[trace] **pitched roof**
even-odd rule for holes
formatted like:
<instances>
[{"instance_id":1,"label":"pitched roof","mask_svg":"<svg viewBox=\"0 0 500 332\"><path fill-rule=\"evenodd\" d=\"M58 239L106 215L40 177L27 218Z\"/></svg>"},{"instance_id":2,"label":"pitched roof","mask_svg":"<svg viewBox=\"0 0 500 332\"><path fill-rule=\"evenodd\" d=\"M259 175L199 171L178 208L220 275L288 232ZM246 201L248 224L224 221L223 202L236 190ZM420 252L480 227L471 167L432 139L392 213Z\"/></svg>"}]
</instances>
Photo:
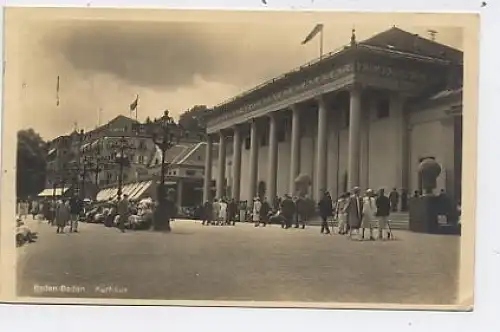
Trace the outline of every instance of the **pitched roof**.
<instances>
[{"instance_id":1,"label":"pitched roof","mask_svg":"<svg viewBox=\"0 0 500 332\"><path fill-rule=\"evenodd\" d=\"M413 34L396 27L392 28L377 34L372 37L357 43L360 48L370 51L395 56L399 56L411 59L436 63L445 63L454 62L460 64L463 62L463 52L443 44L421 37L417 34ZM294 77L308 71L317 70L340 56L356 48L344 46L336 50L331 52L318 59L312 61L297 68L265 82L253 88L235 96L213 107L212 111L207 113L207 119L222 112L225 108L232 104L238 103L246 98L250 99L259 91L264 91L277 84L285 82L290 80Z\"/></svg>"},{"instance_id":2,"label":"pitched roof","mask_svg":"<svg viewBox=\"0 0 500 332\"><path fill-rule=\"evenodd\" d=\"M393 27L376 35L359 43L361 45L366 45L384 48L391 50L396 50L401 52L419 55L432 58L448 60L454 62L462 63L463 57L463 52L454 48L420 36L417 34L413 34L396 27Z\"/></svg>"}]
</instances>

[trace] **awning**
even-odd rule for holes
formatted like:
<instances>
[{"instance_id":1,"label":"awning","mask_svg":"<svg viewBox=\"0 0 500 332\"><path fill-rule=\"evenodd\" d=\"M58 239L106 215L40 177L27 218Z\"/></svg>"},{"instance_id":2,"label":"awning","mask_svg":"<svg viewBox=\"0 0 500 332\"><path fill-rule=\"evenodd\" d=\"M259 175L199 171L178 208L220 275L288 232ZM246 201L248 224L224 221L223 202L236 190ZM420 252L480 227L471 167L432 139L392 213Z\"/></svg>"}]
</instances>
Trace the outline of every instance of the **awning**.
<instances>
[{"instance_id":1,"label":"awning","mask_svg":"<svg viewBox=\"0 0 500 332\"><path fill-rule=\"evenodd\" d=\"M136 199L140 199L143 194L150 188L153 183L153 181L145 181L140 187L134 194L130 199L134 200Z\"/></svg>"},{"instance_id":2,"label":"awning","mask_svg":"<svg viewBox=\"0 0 500 332\"><path fill-rule=\"evenodd\" d=\"M47 188L38 194L39 197L44 197L53 196L54 194L54 189L52 188ZM65 188L56 188L55 192L55 196L60 196L67 192L69 189L69 187Z\"/></svg>"},{"instance_id":3,"label":"awning","mask_svg":"<svg viewBox=\"0 0 500 332\"><path fill-rule=\"evenodd\" d=\"M87 144L82 145L81 149L79 150L84 151L85 151L86 148L90 146L90 143L85 143Z\"/></svg>"},{"instance_id":4,"label":"awning","mask_svg":"<svg viewBox=\"0 0 500 332\"><path fill-rule=\"evenodd\" d=\"M143 182L138 182L134 183L131 187L129 194L129 196L133 196L135 192L139 189L142 183Z\"/></svg>"},{"instance_id":5,"label":"awning","mask_svg":"<svg viewBox=\"0 0 500 332\"><path fill-rule=\"evenodd\" d=\"M136 199L142 195L143 195L146 190L150 187L153 181L145 181L141 182L137 182L130 184L125 185L122 189L122 195L128 195L130 199ZM118 187L112 187L114 188L109 188L101 190L97 195L96 198L97 201L107 201L110 199L115 198L118 192Z\"/></svg>"}]
</instances>

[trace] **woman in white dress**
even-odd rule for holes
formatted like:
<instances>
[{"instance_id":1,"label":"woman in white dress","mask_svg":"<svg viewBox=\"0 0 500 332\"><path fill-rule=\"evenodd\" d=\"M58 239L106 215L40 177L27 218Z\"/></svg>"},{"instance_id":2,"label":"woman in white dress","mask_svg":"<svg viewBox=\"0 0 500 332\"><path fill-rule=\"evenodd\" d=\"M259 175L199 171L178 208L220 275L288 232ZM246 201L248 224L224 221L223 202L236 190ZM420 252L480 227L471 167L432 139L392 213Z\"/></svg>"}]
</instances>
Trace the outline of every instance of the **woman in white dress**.
<instances>
[{"instance_id":1,"label":"woman in white dress","mask_svg":"<svg viewBox=\"0 0 500 332\"><path fill-rule=\"evenodd\" d=\"M212 224L214 225L218 225L220 221L220 205L219 201L215 200L214 201L212 206L213 208L212 212L213 214Z\"/></svg>"},{"instance_id":2,"label":"woman in white dress","mask_svg":"<svg viewBox=\"0 0 500 332\"><path fill-rule=\"evenodd\" d=\"M362 240L364 240L365 228L369 228L370 236L369 240L376 240L373 236L372 222L376 213L377 208L376 207L376 203L373 190L367 189L365 196L363 197L362 216L361 229L362 227Z\"/></svg>"},{"instance_id":3,"label":"woman in white dress","mask_svg":"<svg viewBox=\"0 0 500 332\"><path fill-rule=\"evenodd\" d=\"M345 210L346 205L351 194L347 193L343 193L338 199L336 208L338 224L338 234L342 235L347 234L347 214Z\"/></svg>"},{"instance_id":4,"label":"woman in white dress","mask_svg":"<svg viewBox=\"0 0 500 332\"><path fill-rule=\"evenodd\" d=\"M260 224L260 213L262 205L259 198L257 196L254 200L252 214L252 219L255 225L255 227L258 227Z\"/></svg>"},{"instance_id":5,"label":"woman in white dress","mask_svg":"<svg viewBox=\"0 0 500 332\"><path fill-rule=\"evenodd\" d=\"M228 218L227 217L227 208L228 206L226 202L222 199L220 199L219 206L219 216L220 224L222 225L226 225L227 223Z\"/></svg>"}]
</instances>

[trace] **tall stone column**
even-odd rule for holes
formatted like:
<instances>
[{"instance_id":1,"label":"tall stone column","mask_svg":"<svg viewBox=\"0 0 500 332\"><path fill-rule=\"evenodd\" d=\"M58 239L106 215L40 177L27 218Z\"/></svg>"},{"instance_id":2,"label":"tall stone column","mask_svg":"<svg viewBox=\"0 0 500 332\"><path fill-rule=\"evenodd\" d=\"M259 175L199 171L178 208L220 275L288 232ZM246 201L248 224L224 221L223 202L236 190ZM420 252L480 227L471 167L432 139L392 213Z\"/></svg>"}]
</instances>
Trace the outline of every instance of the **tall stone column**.
<instances>
[{"instance_id":1,"label":"tall stone column","mask_svg":"<svg viewBox=\"0 0 500 332\"><path fill-rule=\"evenodd\" d=\"M316 166L316 187L316 191L314 196L317 200L321 198L321 192L327 189L327 137L327 128L328 120L327 105L322 95L317 99L318 105L318 120L317 145L316 143L317 150L316 155L317 159Z\"/></svg>"},{"instance_id":2,"label":"tall stone column","mask_svg":"<svg viewBox=\"0 0 500 332\"><path fill-rule=\"evenodd\" d=\"M207 135L206 149L205 156L204 182L203 191L203 202L211 200L211 186L212 174L213 144L213 139L211 135Z\"/></svg>"},{"instance_id":3,"label":"tall stone column","mask_svg":"<svg viewBox=\"0 0 500 332\"><path fill-rule=\"evenodd\" d=\"M390 114L394 122L394 143L395 145L394 150L396 158L395 168L395 177L393 186L399 188L409 189L409 143L409 138L408 117L404 109L404 96L400 94L395 93L391 95L390 104Z\"/></svg>"},{"instance_id":4,"label":"tall stone column","mask_svg":"<svg viewBox=\"0 0 500 332\"><path fill-rule=\"evenodd\" d=\"M361 90L357 87L353 87L350 91L350 99L349 122L349 131L348 135L349 139L348 150L348 190L350 190L354 187L360 185L359 181L360 161L360 137L361 115Z\"/></svg>"},{"instance_id":5,"label":"tall stone column","mask_svg":"<svg viewBox=\"0 0 500 332\"><path fill-rule=\"evenodd\" d=\"M299 175L300 167L300 111L298 105L292 105L292 117L291 140L291 157L289 187L289 194L294 195L295 191L295 178Z\"/></svg>"},{"instance_id":6,"label":"tall stone column","mask_svg":"<svg viewBox=\"0 0 500 332\"><path fill-rule=\"evenodd\" d=\"M250 179L248 187L248 199L251 203L256 195L257 180L258 170L258 153L259 149L258 134L258 128L256 119L252 119L251 121L250 138L251 142L250 155Z\"/></svg>"},{"instance_id":7,"label":"tall stone column","mask_svg":"<svg viewBox=\"0 0 500 332\"><path fill-rule=\"evenodd\" d=\"M241 173L241 156L242 150L241 132L239 126L233 126L234 133L233 140L233 150L232 171L233 177L232 194L232 198L239 202L240 198Z\"/></svg>"},{"instance_id":8,"label":"tall stone column","mask_svg":"<svg viewBox=\"0 0 500 332\"><path fill-rule=\"evenodd\" d=\"M358 186L363 189L368 189L370 186L370 125L371 120L370 117L370 113L372 106L371 102L363 103L363 101L361 106L360 137L360 161L359 182ZM379 188L370 188L376 190Z\"/></svg>"},{"instance_id":9,"label":"tall stone column","mask_svg":"<svg viewBox=\"0 0 500 332\"><path fill-rule=\"evenodd\" d=\"M216 183L217 184L216 191L216 195L219 199L223 197L225 193L225 177L226 155L226 142L225 137L222 131L219 134L220 139L219 140L218 170L218 175Z\"/></svg>"},{"instance_id":10,"label":"tall stone column","mask_svg":"<svg viewBox=\"0 0 500 332\"><path fill-rule=\"evenodd\" d=\"M269 164L268 173L268 195L269 201L273 207L274 206L276 194L277 194L277 176L278 154L277 127L277 121L275 113L271 113L269 117L269 147L268 166Z\"/></svg>"}]
</instances>

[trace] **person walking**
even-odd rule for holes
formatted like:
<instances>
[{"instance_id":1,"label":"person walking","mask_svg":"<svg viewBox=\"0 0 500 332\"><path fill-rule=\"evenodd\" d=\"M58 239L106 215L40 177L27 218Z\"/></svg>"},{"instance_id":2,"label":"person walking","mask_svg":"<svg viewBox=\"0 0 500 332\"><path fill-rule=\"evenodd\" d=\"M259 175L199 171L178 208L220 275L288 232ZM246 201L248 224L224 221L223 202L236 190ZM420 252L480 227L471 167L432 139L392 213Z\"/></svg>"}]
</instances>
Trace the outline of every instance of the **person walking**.
<instances>
[{"instance_id":1,"label":"person walking","mask_svg":"<svg viewBox=\"0 0 500 332\"><path fill-rule=\"evenodd\" d=\"M220 208L219 209L219 218L221 222L221 225L228 225L228 205L225 201L225 200L221 198L219 204Z\"/></svg>"},{"instance_id":2,"label":"person walking","mask_svg":"<svg viewBox=\"0 0 500 332\"><path fill-rule=\"evenodd\" d=\"M384 189L380 189L377 196L376 201L376 207L377 209L376 216L378 219L378 239L381 240L383 239L383 232L386 227L388 222L388 218L390 214L390 202L389 198L385 194ZM388 231L387 235L388 239L390 237L390 233Z\"/></svg>"},{"instance_id":3,"label":"person walking","mask_svg":"<svg viewBox=\"0 0 500 332\"><path fill-rule=\"evenodd\" d=\"M372 189L367 189L364 198L363 196L362 217L361 224L362 232L361 239L364 240L365 231L368 227L369 231L369 236L370 234L369 240L376 240L373 236L373 229L372 225L373 219L376 213L376 203Z\"/></svg>"},{"instance_id":4,"label":"person walking","mask_svg":"<svg viewBox=\"0 0 500 332\"><path fill-rule=\"evenodd\" d=\"M252 214L252 221L254 222L254 226L257 227L259 227L260 223L260 213L262 206L262 204L259 197L256 197L254 200Z\"/></svg>"},{"instance_id":5,"label":"person walking","mask_svg":"<svg viewBox=\"0 0 500 332\"><path fill-rule=\"evenodd\" d=\"M69 221L70 221L70 205L68 201L64 202L65 201L59 201L56 203L55 210L55 221L57 228L56 233L64 233L64 229Z\"/></svg>"},{"instance_id":6,"label":"person walking","mask_svg":"<svg viewBox=\"0 0 500 332\"><path fill-rule=\"evenodd\" d=\"M261 204L260 212L260 223L262 223L263 227L266 227L267 223L268 225L269 218L269 214L271 210L271 206L265 197Z\"/></svg>"},{"instance_id":7,"label":"person walking","mask_svg":"<svg viewBox=\"0 0 500 332\"><path fill-rule=\"evenodd\" d=\"M318 206L321 219L321 234L331 234L328 224L328 218L332 216L333 206L331 197L328 191L325 191L323 195L323 196L318 203Z\"/></svg>"},{"instance_id":8,"label":"person walking","mask_svg":"<svg viewBox=\"0 0 500 332\"><path fill-rule=\"evenodd\" d=\"M358 230L357 231L359 235L359 230L361 226L362 213L362 209L363 203L362 199L360 196L360 191L359 187L354 187L352 191L353 193L349 198L344 210L346 214L349 228L349 238L352 239L352 234L354 230Z\"/></svg>"},{"instance_id":9,"label":"person walking","mask_svg":"<svg viewBox=\"0 0 500 332\"><path fill-rule=\"evenodd\" d=\"M125 231L125 225L128 220L130 209L130 204L128 199L128 195L125 194L119 201L118 203L117 210L119 216L118 223L119 228L122 233L126 232Z\"/></svg>"},{"instance_id":10,"label":"person walking","mask_svg":"<svg viewBox=\"0 0 500 332\"><path fill-rule=\"evenodd\" d=\"M234 199L235 198L231 199L228 205L228 223L233 225L234 227L236 219L239 218L238 207L238 205ZM237 216L238 214L238 218Z\"/></svg>"},{"instance_id":11,"label":"person walking","mask_svg":"<svg viewBox=\"0 0 500 332\"><path fill-rule=\"evenodd\" d=\"M220 205L218 200L216 198L212 204L212 225L219 225L220 223L219 216L220 218Z\"/></svg>"},{"instance_id":12,"label":"person walking","mask_svg":"<svg viewBox=\"0 0 500 332\"><path fill-rule=\"evenodd\" d=\"M211 224L213 215L213 205L210 201L206 200L203 206L202 219L202 225L207 225L207 226Z\"/></svg>"},{"instance_id":13,"label":"person walking","mask_svg":"<svg viewBox=\"0 0 500 332\"><path fill-rule=\"evenodd\" d=\"M247 211L246 201L240 201L239 204L239 220L241 223L246 222L246 209Z\"/></svg>"},{"instance_id":14,"label":"person walking","mask_svg":"<svg viewBox=\"0 0 500 332\"><path fill-rule=\"evenodd\" d=\"M389 197L391 207L391 211L393 212L397 212L399 203L399 194L396 188L392 188L394 189L390 192Z\"/></svg>"},{"instance_id":15,"label":"person walking","mask_svg":"<svg viewBox=\"0 0 500 332\"><path fill-rule=\"evenodd\" d=\"M78 232L78 222L79 218L82 208L82 203L77 194L73 195L69 201L70 209L70 233L73 232Z\"/></svg>"},{"instance_id":16,"label":"person walking","mask_svg":"<svg viewBox=\"0 0 500 332\"><path fill-rule=\"evenodd\" d=\"M349 200L350 195L351 194L347 192L342 194L337 201L336 211L338 224L338 234L343 235L347 234L347 214L345 210Z\"/></svg>"},{"instance_id":17,"label":"person walking","mask_svg":"<svg viewBox=\"0 0 500 332\"><path fill-rule=\"evenodd\" d=\"M281 203L281 213L283 217L284 221L282 225L282 228L286 229L291 228L296 208L295 204L290 195L288 194L287 193Z\"/></svg>"}]
</instances>

